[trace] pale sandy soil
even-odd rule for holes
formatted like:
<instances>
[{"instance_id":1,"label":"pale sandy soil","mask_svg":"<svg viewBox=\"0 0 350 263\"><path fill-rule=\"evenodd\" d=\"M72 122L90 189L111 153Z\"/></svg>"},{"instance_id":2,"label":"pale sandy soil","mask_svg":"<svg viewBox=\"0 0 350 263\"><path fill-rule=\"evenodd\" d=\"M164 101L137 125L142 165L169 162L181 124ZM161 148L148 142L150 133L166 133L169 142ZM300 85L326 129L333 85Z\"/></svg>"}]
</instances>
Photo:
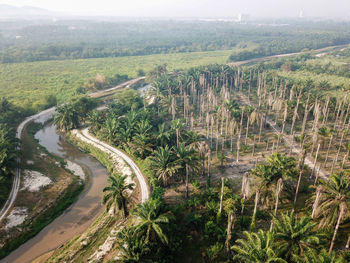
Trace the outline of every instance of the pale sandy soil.
<instances>
[{"instance_id":1,"label":"pale sandy soil","mask_svg":"<svg viewBox=\"0 0 350 263\"><path fill-rule=\"evenodd\" d=\"M85 181L85 174L81 166L75 163L68 160L66 160L66 164L67 163L65 167L75 175L79 177L82 181Z\"/></svg>"},{"instance_id":2,"label":"pale sandy soil","mask_svg":"<svg viewBox=\"0 0 350 263\"><path fill-rule=\"evenodd\" d=\"M45 176L39 172L35 171L28 170L24 170L23 173L23 181L21 191L26 190L32 192L36 192L40 190L40 189L49 185L52 183L52 180L48 177Z\"/></svg>"},{"instance_id":3,"label":"pale sandy soil","mask_svg":"<svg viewBox=\"0 0 350 263\"><path fill-rule=\"evenodd\" d=\"M14 227L19 225L23 223L24 222L28 215L28 209L25 207L15 207L11 212L6 218L6 222L5 229L7 230Z\"/></svg>"}]
</instances>

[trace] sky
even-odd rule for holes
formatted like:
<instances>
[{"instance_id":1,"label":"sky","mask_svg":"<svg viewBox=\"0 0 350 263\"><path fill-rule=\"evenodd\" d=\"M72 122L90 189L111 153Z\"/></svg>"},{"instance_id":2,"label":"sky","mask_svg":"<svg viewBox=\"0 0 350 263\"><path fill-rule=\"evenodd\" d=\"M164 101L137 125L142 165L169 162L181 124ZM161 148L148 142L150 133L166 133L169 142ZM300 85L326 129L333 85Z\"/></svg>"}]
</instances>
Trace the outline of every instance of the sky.
<instances>
[{"instance_id":1,"label":"sky","mask_svg":"<svg viewBox=\"0 0 350 263\"><path fill-rule=\"evenodd\" d=\"M294 17L298 16L302 9L304 16L313 17L317 16L328 17L350 17L350 0L0 0L0 4L5 4L19 6L33 6L66 13L80 15L102 15L125 16L159 16L163 17L167 16L176 17L233 17L240 13L248 14L254 17Z\"/></svg>"}]
</instances>

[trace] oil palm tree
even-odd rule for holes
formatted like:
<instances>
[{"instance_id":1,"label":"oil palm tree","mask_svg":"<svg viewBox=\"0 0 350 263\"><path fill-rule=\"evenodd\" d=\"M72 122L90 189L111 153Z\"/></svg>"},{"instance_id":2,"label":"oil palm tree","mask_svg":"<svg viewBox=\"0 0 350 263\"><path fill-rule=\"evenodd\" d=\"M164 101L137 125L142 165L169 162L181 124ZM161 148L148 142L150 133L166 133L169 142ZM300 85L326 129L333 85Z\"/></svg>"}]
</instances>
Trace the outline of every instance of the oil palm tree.
<instances>
[{"instance_id":1,"label":"oil palm tree","mask_svg":"<svg viewBox=\"0 0 350 263\"><path fill-rule=\"evenodd\" d=\"M328 253L327 250L323 249L321 251L310 249L306 251L305 252L303 257L298 256L294 256L293 262L300 263L345 263L346 261L335 253L336 252Z\"/></svg>"},{"instance_id":2,"label":"oil palm tree","mask_svg":"<svg viewBox=\"0 0 350 263\"><path fill-rule=\"evenodd\" d=\"M102 132L104 136L105 139L110 142L115 142L120 128L120 124L116 118L110 117L108 118L107 118L103 125Z\"/></svg>"},{"instance_id":3,"label":"oil palm tree","mask_svg":"<svg viewBox=\"0 0 350 263\"><path fill-rule=\"evenodd\" d=\"M183 177L185 174L186 190L186 198L188 198L189 171L190 167L193 170L197 170L199 162L198 156L196 155L195 151L188 146L183 146L185 145L181 143L178 147L175 147L175 153L177 157L177 164L180 166L179 171Z\"/></svg>"},{"instance_id":4,"label":"oil palm tree","mask_svg":"<svg viewBox=\"0 0 350 263\"><path fill-rule=\"evenodd\" d=\"M139 236L143 237L146 244L148 244L150 240L154 240L158 239L164 244L168 244L168 239L164 231L164 226L168 224L173 217L171 213L167 212L163 213L161 206L161 201L156 199L151 199L139 205L134 212L134 214L138 219L138 223L136 227L136 232L137 230Z\"/></svg>"},{"instance_id":5,"label":"oil palm tree","mask_svg":"<svg viewBox=\"0 0 350 263\"><path fill-rule=\"evenodd\" d=\"M155 172L158 178L158 180L162 181L163 185L167 187L169 178L173 177L177 171L180 167L176 162L173 154L170 148L169 148L167 144L165 147L160 147L155 150L149 158L151 166L151 167Z\"/></svg>"},{"instance_id":6,"label":"oil palm tree","mask_svg":"<svg viewBox=\"0 0 350 263\"><path fill-rule=\"evenodd\" d=\"M183 122L179 119L178 119L171 121L171 127L174 131L175 129L176 135L176 146L178 147L180 143L181 133L182 130L184 126Z\"/></svg>"},{"instance_id":7,"label":"oil palm tree","mask_svg":"<svg viewBox=\"0 0 350 263\"><path fill-rule=\"evenodd\" d=\"M288 262L278 256L278 248L274 244L274 238L272 233L265 231L260 229L257 233L244 231L243 233L247 239L239 239L235 242L238 244L231 247L236 253L234 258L237 262L241 262L252 263L250 262L259 263L268 263L272 262L281 263L286 263Z\"/></svg>"},{"instance_id":8,"label":"oil palm tree","mask_svg":"<svg viewBox=\"0 0 350 263\"><path fill-rule=\"evenodd\" d=\"M87 121L90 126L90 131L95 132L101 128L103 123L104 117L102 112L97 110L92 110L87 116Z\"/></svg>"},{"instance_id":9,"label":"oil palm tree","mask_svg":"<svg viewBox=\"0 0 350 263\"><path fill-rule=\"evenodd\" d=\"M106 209L108 210L110 209L112 205L116 205L119 211L123 211L124 218L128 217L127 201L128 195L127 191L133 189L135 185L132 183L127 183L126 180L127 176L123 176L115 172L108 178L109 185L103 189L104 194L103 199L103 204L107 204Z\"/></svg>"},{"instance_id":10,"label":"oil palm tree","mask_svg":"<svg viewBox=\"0 0 350 263\"><path fill-rule=\"evenodd\" d=\"M282 257L291 261L295 255L303 256L306 249L313 248L320 243L321 235L314 231L314 227L318 224L315 222L313 222L311 218L307 216L304 216L299 219L298 220L292 211L291 213L281 214L281 218L273 217L274 225L274 232L275 244L279 247Z\"/></svg>"},{"instance_id":11,"label":"oil palm tree","mask_svg":"<svg viewBox=\"0 0 350 263\"><path fill-rule=\"evenodd\" d=\"M56 109L56 114L54 117L54 122L60 130L66 131L77 128L79 125L79 115L77 111L72 103L68 103L61 106Z\"/></svg>"},{"instance_id":12,"label":"oil palm tree","mask_svg":"<svg viewBox=\"0 0 350 263\"><path fill-rule=\"evenodd\" d=\"M165 128L165 123L163 123L158 125L158 133L156 137L158 141L159 141L161 146L164 146L167 142L168 144L169 138L170 140L170 135L169 130L168 132Z\"/></svg>"},{"instance_id":13,"label":"oil palm tree","mask_svg":"<svg viewBox=\"0 0 350 263\"><path fill-rule=\"evenodd\" d=\"M132 141L128 142L128 147L130 148L134 155L141 157L139 158L144 158L146 155L152 151L152 144L150 141L150 137L144 134L137 134L133 137Z\"/></svg>"},{"instance_id":14,"label":"oil palm tree","mask_svg":"<svg viewBox=\"0 0 350 263\"><path fill-rule=\"evenodd\" d=\"M277 182L281 179L283 180L284 187L289 193L292 186L291 182L297 174L296 165L294 158L289 157L276 153L267 158L267 163L259 163L255 168L251 170L251 174L255 176L257 180L257 186L260 193L260 200L263 205L267 207L271 206L275 197L275 190Z\"/></svg>"},{"instance_id":15,"label":"oil palm tree","mask_svg":"<svg viewBox=\"0 0 350 263\"><path fill-rule=\"evenodd\" d=\"M329 250L330 253L333 249L337 234L339 226L343 221L349 217L350 199L350 177L342 173L337 174L332 174L327 181L320 179L320 184L322 188L322 194L319 196L318 205L315 209L315 218L321 218L319 225L320 228L331 226L335 226L334 231ZM312 199L312 200L316 200L316 192Z\"/></svg>"},{"instance_id":16,"label":"oil palm tree","mask_svg":"<svg viewBox=\"0 0 350 263\"><path fill-rule=\"evenodd\" d=\"M144 240L140 239L136 230L136 227L128 227L130 228L125 228L120 231L117 236L116 242L117 244L118 250L120 253L120 257L119 255L118 261L119 263L119 260L124 263L131 263L140 262L144 255L149 253L150 252L150 248L144 244Z\"/></svg>"}]
</instances>

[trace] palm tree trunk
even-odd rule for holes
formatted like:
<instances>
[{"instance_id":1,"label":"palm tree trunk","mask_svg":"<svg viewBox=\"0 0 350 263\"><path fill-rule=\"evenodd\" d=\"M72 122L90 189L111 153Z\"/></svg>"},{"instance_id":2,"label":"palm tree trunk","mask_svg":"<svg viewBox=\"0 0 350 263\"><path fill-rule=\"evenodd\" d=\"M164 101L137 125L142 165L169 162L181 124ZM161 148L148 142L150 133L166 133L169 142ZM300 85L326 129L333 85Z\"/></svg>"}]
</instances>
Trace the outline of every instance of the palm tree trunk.
<instances>
[{"instance_id":1,"label":"palm tree trunk","mask_svg":"<svg viewBox=\"0 0 350 263\"><path fill-rule=\"evenodd\" d=\"M223 201L224 185L224 177L222 177L221 180L222 185L221 186L220 202L219 213L220 215L222 212L223 205Z\"/></svg>"},{"instance_id":2,"label":"palm tree trunk","mask_svg":"<svg viewBox=\"0 0 350 263\"><path fill-rule=\"evenodd\" d=\"M336 226L335 227L334 232L331 243L329 250L329 255L332 252L334 245L336 237L339 227L340 224L343 217L344 211L345 213L345 208L343 204L340 205L340 210Z\"/></svg>"},{"instance_id":3,"label":"palm tree trunk","mask_svg":"<svg viewBox=\"0 0 350 263\"><path fill-rule=\"evenodd\" d=\"M188 199L189 195L189 171L187 163L186 165L186 199Z\"/></svg>"},{"instance_id":4,"label":"palm tree trunk","mask_svg":"<svg viewBox=\"0 0 350 263\"><path fill-rule=\"evenodd\" d=\"M312 216L311 215L312 219L314 219L321 197L322 193L322 188L320 185L318 188L317 186L316 193L316 197L313 205Z\"/></svg>"},{"instance_id":5,"label":"palm tree trunk","mask_svg":"<svg viewBox=\"0 0 350 263\"><path fill-rule=\"evenodd\" d=\"M211 151L209 148L208 155L208 163L207 167L208 171L207 170L208 176L208 185L210 188L210 183L211 177L210 173L211 161Z\"/></svg>"},{"instance_id":6,"label":"palm tree trunk","mask_svg":"<svg viewBox=\"0 0 350 263\"><path fill-rule=\"evenodd\" d=\"M329 154L330 149L332 144L333 136L332 134L331 136L328 147L325 159L323 166L325 169L327 165L327 162Z\"/></svg>"},{"instance_id":7,"label":"palm tree trunk","mask_svg":"<svg viewBox=\"0 0 350 263\"><path fill-rule=\"evenodd\" d=\"M234 227L233 223L234 221L234 213L231 211L230 210L228 217L227 235L227 238L225 243L226 247L226 251L229 252L230 252L230 241L232 237L232 230Z\"/></svg>"},{"instance_id":8,"label":"palm tree trunk","mask_svg":"<svg viewBox=\"0 0 350 263\"><path fill-rule=\"evenodd\" d=\"M317 149L316 153L315 158L313 165L313 167L311 175L312 177L315 173L316 169L316 165L319 151L320 147L320 145L319 143ZM316 185L318 178L318 172L317 175L315 177L314 185Z\"/></svg>"},{"instance_id":9,"label":"palm tree trunk","mask_svg":"<svg viewBox=\"0 0 350 263\"><path fill-rule=\"evenodd\" d=\"M296 205L297 199L298 194L301 180L304 164L306 156L306 150L303 150L300 160L299 165L299 174L296 190L294 200L294 206L293 210L294 210Z\"/></svg>"},{"instance_id":10,"label":"palm tree trunk","mask_svg":"<svg viewBox=\"0 0 350 263\"><path fill-rule=\"evenodd\" d=\"M306 102L304 114L302 126L301 134L304 134L306 126L307 118L308 118L309 108L308 110L309 105L310 93L308 93L308 97Z\"/></svg>"},{"instance_id":11,"label":"palm tree trunk","mask_svg":"<svg viewBox=\"0 0 350 263\"><path fill-rule=\"evenodd\" d=\"M293 116L291 128L290 134L293 134L294 127L297 115L300 102L300 98L302 94L302 90L301 88L299 95L297 99L297 104L295 108L295 110Z\"/></svg>"},{"instance_id":12,"label":"palm tree trunk","mask_svg":"<svg viewBox=\"0 0 350 263\"><path fill-rule=\"evenodd\" d=\"M280 194L283 186L283 182L282 178L280 178L277 183L276 190L276 198L274 214L276 217L278 208ZM270 232L272 232L273 226L273 221L271 221L270 230Z\"/></svg>"}]
</instances>

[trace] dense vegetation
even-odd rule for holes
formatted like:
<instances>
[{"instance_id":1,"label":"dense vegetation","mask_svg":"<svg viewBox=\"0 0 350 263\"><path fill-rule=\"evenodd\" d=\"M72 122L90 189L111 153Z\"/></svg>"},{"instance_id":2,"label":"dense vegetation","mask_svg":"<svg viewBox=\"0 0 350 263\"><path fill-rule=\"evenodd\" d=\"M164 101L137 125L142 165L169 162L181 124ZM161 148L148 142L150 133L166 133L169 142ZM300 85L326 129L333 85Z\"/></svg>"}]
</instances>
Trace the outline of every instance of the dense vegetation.
<instances>
[{"instance_id":1,"label":"dense vegetation","mask_svg":"<svg viewBox=\"0 0 350 263\"><path fill-rule=\"evenodd\" d=\"M305 48L312 49L332 45L348 43L350 39L350 35L348 23L296 21L270 21L253 22L246 24L240 24L232 22L212 21L181 21L159 20L127 21L76 21L20 22L0 22L0 62L5 63L68 59L131 56L185 52L206 51L233 49L238 45L243 47L250 42L260 45L252 50L244 50L231 56L231 60L241 60L268 55L299 51Z\"/></svg>"},{"instance_id":2,"label":"dense vegetation","mask_svg":"<svg viewBox=\"0 0 350 263\"><path fill-rule=\"evenodd\" d=\"M0 98L0 206L2 205L8 196L9 192L11 188L12 177L17 166L17 161L18 152L17 147L18 143L15 137L15 126L18 122L21 116L20 117L19 109L15 107L9 102L6 99Z\"/></svg>"}]
</instances>

